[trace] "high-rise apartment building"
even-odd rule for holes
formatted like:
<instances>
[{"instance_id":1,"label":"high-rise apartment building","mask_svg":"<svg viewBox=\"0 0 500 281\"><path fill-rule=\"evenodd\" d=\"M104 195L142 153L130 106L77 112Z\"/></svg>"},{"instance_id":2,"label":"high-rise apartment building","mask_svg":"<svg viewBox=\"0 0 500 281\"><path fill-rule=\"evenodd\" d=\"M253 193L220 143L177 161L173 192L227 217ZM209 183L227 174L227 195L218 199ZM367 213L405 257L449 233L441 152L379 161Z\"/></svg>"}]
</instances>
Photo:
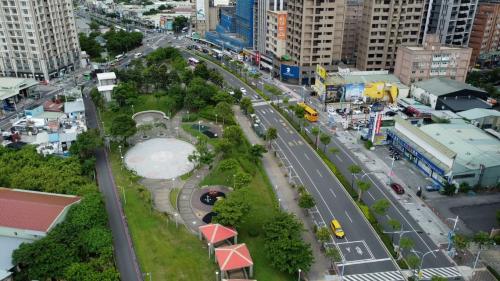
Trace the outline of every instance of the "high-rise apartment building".
<instances>
[{"instance_id":1,"label":"high-rise apartment building","mask_svg":"<svg viewBox=\"0 0 500 281\"><path fill-rule=\"evenodd\" d=\"M394 73L404 84L409 85L415 82L438 77L444 77L463 82L465 81L469 66L469 60L473 49L466 47L445 46L441 44L437 34L429 34L426 38L423 46L403 46L398 49Z\"/></svg>"},{"instance_id":2,"label":"high-rise apartment building","mask_svg":"<svg viewBox=\"0 0 500 281\"><path fill-rule=\"evenodd\" d=\"M342 50L342 59L348 64L354 64L356 59L357 53L357 48L359 36L361 26L363 7L363 0L347 0L346 5L345 21L344 28Z\"/></svg>"},{"instance_id":3,"label":"high-rise apartment building","mask_svg":"<svg viewBox=\"0 0 500 281\"><path fill-rule=\"evenodd\" d=\"M263 54L266 52L267 30L268 24L267 20L269 16L267 11L282 11L285 9L285 5L284 0L261 0L255 1L254 10L254 33L253 31L254 39L253 46L255 50Z\"/></svg>"},{"instance_id":4,"label":"high-rise apartment building","mask_svg":"<svg viewBox=\"0 0 500 281\"><path fill-rule=\"evenodd\" d=\"M424 0L372 0L368 1L364 1L362 21L358 45L356 67L361 70L380 70L382 69L393 70L396 57L397 48L400 46L417 45L421 27L424 4Z\"/></svg>"},{"instance_id":5,"label":"high-rise apartment building","mask_svg":"<svg viewBox=\"0 0 500 281\"><path fill-rule=\"evenodd\" d=\"M288 63L299 68L298 82L305 84L310 84L317 64L321 65L330 71L341 58L345 9L345 4L344 0L329 1L321 0L287 0L287 44L286 53L292 58Z\"/></svg>"},{"instance_id":6,"label":"high-rise apartment building","mask_svg":"<svg viewBox=\"0 0 500 281\"><path fill-rule=\"evenodd\" d=\"M500 1L496 1L480 2L476 14L469 42L469 46L473 49L471 60L471 65L474 65L479 55L492 52L500 51Z\"/></svg>"},{"instance_id":7,"label":"high-rise apartment building","mask_svg":"<svg viewBox=\"0 0 500 281\"><path fill-rule=\"evenodd\" d=\"M267 11L267 25L266 48L266 52L273 57L280 58L286 54L286 36L287 28L286 30L287 18L287 11Z\"/></svg>"},{"instance_id":8,"label":"high-rise apartment building","mask_svg":"<svg viewBox=\"0 0 500 281\"><path fill-rule=\"evenodd\" d=\"M78 67L80 51L71 0L1 0L0 5L0 71L3 76L26 77L31 77L41 80L48 80L59 75L61 71Z\"/></svg>"},{"instance_id":9,"label":"high-rise apartment building","mask_svg":"<svg viewBox=\"0 0 500 281\"><path fill-rule=\"evenodd\" d=\"M424 42L426 34L438 34L441 43L447 45L463 46L467 48L478 0L427 0L424 12L423 23L420 42Z\"/></svg>"}]
</instances>

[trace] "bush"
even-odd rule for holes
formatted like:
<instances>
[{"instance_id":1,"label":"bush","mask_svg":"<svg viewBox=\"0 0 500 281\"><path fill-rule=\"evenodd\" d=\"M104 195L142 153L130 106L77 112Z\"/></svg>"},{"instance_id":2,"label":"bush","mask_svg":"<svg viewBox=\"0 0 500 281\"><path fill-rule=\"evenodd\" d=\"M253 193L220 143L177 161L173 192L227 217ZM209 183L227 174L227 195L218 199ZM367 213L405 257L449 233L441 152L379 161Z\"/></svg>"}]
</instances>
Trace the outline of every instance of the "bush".
<instances>
[{"instance_id":1,"label":"bush","mask_svg":"<svg viewBox=\"0 0 500 281\"><path fill-rule=\"evenodd\" d=\"M466 182L462 182L459 186L459 192L464 193L465 193L469 192L471 188L470 189L470 185Z\"/></svg>"},{"instance_id":2,"label":"bush","mask_svg":"<svg viewBox=\"0 0 500 281\"><path fill-rule=\"evenodd\" d=\"M500 275L496 270L491 267L492 266L487 265L486 267L491 274L495 276L494 277L498 280L500 280Z\"/></svg>"},{"instance_id":3,"label":"bush","mask_svg":"<svg viewBox=\"0 0 500 281\"><path fill-rule=\"evenodd\" d=\"M254 227L255 228L250 228L248 231L248 235L251 237L258 237L260 233L259 230L260 229L258 229Z\"/></svg>"},{"instance_id":4,"label":"bush","mask_svg":"<svg viewBox=\"0 0 500 281\"><path fill-rule=\"evenodd\" d=\"M372 146L373 148L373 143L369 140L368 140L364 142L364 147L369 150L369 148L370 150Z\"/></svg>"},{"instance_id":5,"label":"bush","mask_svg":"<svg viewBox=\"0 0 500 281\"><path fill-rule=\"evenodd\" d=\"M193 122L198 120L198 114L194 113L189 113L191 114L187 114L182 117L182 122Z\"/></svg>"}]
</instances>

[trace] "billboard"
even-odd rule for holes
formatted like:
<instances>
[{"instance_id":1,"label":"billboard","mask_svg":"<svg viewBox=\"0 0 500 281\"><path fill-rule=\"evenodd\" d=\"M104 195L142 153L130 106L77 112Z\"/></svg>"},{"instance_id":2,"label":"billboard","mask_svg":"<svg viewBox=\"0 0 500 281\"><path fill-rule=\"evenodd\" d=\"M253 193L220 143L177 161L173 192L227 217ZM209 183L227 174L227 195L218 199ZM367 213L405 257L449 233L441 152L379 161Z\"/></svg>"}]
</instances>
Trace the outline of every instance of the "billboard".
<instances>
[{"instance_id":1,"label":"billboard","mask_svg":"<svg viewBox=\"0 0 500 281\"><path fill-rule=\"evenodd\" d=\"M317 65L316 70L316 72L317 76L321 78L323 83L324 83L325 79L326 79L327 73L326 69L321 66L322 65Z\"/></svg>"},{"instance_id":2,"label":"billboard","mask_svg":"<svg viewBox=\"0 0 500 281\"><path fill-rule=\"evenodd\" d=\"M363 94L365 87L364 83L360 83L358 84L345 84L344 87L344 99L345 101L349 101L357 99L362 99Z\"/></svg>"},{"instance_id":3,"label":"billboard","mask_svg":"<svg viewBox=\"0 0 500 281\"><path fill-rule=\"evenodd\" d=\"M199 20L205 20L206 18L206 13L205 0L196 0L196 19Z\"/></svg>"},{"instance_id":4,"label":"billboard","mask_svg":"<svg viewBox=\"0 0 500 281\"><path fill-rule=\"evenodd\" d=\"M277 39L280 40L286 40L287 21L287 14L279 14L277 20Z\"/></svg>"},{"instance_id":5,"label":"billboard","mask_svg":"<svg viewBox=\"0 0 500 281\"><path fill-rule=\"evenodd\" d=\"M167 20L166 16L160 16L159 25L160 28L165 28Z\"/></svg>"},{"instance_id":6,"label":"billboard","mask_svg":"<svg viewBox=\"0 0 500 281\"><path fill-rule=\"evenodd\" d=\"M300 70L299 66L295 66L283 64L281 64L280 72L283 79L289 79L287 78L298 79L299 77Z\"/></svg>"}]
</instances>

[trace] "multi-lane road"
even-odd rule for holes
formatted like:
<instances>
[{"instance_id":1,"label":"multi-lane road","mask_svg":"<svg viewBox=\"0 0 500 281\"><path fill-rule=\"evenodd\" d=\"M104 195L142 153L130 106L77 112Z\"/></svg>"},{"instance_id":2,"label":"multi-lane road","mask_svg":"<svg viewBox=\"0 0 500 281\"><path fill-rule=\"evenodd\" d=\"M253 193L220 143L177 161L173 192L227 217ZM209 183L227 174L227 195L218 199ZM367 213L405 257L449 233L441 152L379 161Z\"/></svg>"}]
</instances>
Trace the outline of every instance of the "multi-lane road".
<instances>
[{"instance_id":1,"label":"multi-lane road","mask_svg":"<svg viewBox=\"0 0 500 281\"><path fill-rule=\"evenodd\" d=\"M316 220L322 220L326 226L334 218L340 220L346 233L346 239L338 239L334 238L344 260L340 267L344 267L345 280L404 280L395 263L379 238L358 208L337 179L316 153L274 108L256 97L257 93L231 74L213 63L209 62L210 67L219 69L228 84L235 88L245 87L253 100L256 113L266 128L274 127L279 131L276 146L280 154L300 183L304 185L315 198L317 210ZM370 181L373 187L363 195L363 200L369 205L379 199L384 198L391 202L391 206L384 217L379 218L384 226L388 219L395 219L401 222L405 231L404 237L410 237L415 243L414 249L422 254L434 250L438 251L427 254L423 260L422 271L424 277L435 275L456 279L460 274L443 251L439 251L438 247L421 229L387 187L385 183L381 183L372 175L368 174L364 176ZM345 175L349 175L348 166L352 164L363 166L345 146L333 136L331 145L340 148L340 152L329 156Z\"/></svg>"}]
</instances>

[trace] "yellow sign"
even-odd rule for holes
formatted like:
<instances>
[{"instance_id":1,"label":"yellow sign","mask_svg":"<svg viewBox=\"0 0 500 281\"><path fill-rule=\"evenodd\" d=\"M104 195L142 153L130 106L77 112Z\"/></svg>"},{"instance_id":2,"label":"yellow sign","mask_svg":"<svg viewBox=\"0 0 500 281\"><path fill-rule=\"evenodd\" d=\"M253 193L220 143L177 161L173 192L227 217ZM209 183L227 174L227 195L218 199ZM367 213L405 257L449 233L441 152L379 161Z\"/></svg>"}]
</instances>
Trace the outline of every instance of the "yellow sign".
<instances>
[{"instance_id":1,"label":"yellow sign","mask_svg":"<svg viewBox=\"0 0 500 281\"><path fill-rule=\"evenodd\" d=\"M327 73L326 69L321 66L322 65L317 65L316 70L317 75L323 79L324 80L326 79Z\"/></svg>"}]
</instances>

